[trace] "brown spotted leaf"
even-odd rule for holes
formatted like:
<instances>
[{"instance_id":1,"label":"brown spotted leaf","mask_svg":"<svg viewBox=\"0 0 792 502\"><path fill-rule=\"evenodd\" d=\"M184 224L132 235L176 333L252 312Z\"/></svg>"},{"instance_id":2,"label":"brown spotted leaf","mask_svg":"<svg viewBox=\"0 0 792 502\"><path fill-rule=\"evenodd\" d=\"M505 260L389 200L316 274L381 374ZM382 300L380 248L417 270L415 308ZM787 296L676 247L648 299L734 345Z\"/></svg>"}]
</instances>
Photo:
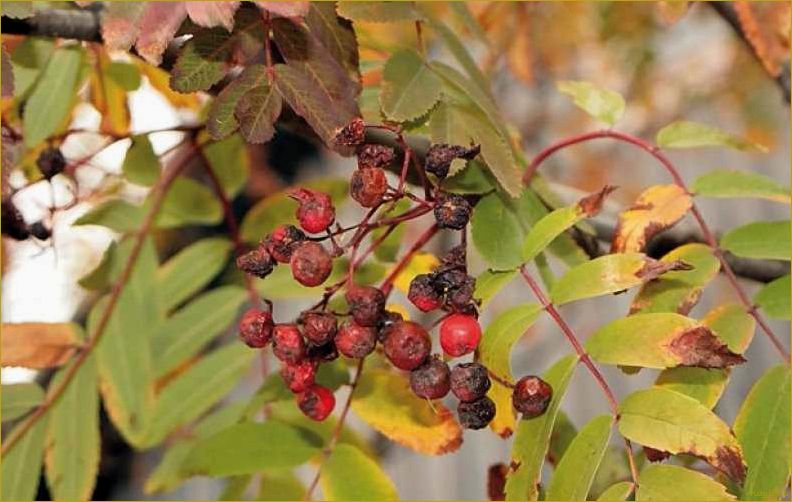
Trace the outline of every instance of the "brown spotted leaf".
<instances>
[{"instance_id":1,"label":"brown spotted leaf","mask_svg":"<svg viewBox=\"0 0 792 502\"><path fill-rule=\"evenodd\" d=\"M0 335L0 359L2 366L19 366L38 369L58 366L66 362L74 353L79 341L78 327L70 323L3 323Z\"/></svg>"},{"instance_id":2,"label":"brown spotted leaf","mask_svg":"<svg viewBox=\"0 0 792 502\"><path fill-rule=\"evenodd\" d=\"M633 206L620 214L612 243L611 252L621 252L642 251L650 239L659 232L669 228L682 219L692 204L692 199L679 185L658 185L649 188L640 195Z\"/></svg>"}]
</instances>

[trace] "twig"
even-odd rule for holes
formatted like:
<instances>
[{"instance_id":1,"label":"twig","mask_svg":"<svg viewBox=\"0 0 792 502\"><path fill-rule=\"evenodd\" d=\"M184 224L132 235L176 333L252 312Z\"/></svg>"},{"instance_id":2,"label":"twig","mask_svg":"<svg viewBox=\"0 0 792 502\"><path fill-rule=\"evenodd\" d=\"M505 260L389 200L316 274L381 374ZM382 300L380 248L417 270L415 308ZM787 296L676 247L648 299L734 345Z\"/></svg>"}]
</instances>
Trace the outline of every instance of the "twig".
<instances>
[{"instance_id":1,"label":"twig","mask_svg":"<svg viewBox=\"0 0 792 502\"><path fill-rule=\"evenodd\" d=\"M436 223L431 226L422 234L418 238L396 264L388 275L381 284L380 289L387 299L392 289L394 280L402 271L417 252L424 247L429 240L438 232L439 228Z\"/></svg>"}]
</instances>

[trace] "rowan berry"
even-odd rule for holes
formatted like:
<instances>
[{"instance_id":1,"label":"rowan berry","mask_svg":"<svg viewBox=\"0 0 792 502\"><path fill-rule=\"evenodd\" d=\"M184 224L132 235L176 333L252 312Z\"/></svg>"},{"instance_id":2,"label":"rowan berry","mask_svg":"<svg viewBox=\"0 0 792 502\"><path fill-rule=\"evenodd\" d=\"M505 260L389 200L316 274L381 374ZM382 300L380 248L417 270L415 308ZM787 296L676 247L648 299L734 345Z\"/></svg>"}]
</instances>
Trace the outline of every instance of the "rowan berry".
<instances>
[{"instance_id":1,"label":"rowan berry","mask_svg":"<svg viewBox=\"0 0 792 502\"><path fill-rule=\"evenodd\" d=\"M316 361L304 359L295 363L286 363L281 366L280 373L288 388L295 393L299 393L304 391L314 384L317 367Z\"/></svg>"},{"instance_id":2,"label":"rowan berry","mask_svg":"<svg viewBox=\"0 0 792 502\"><path fill-rule=\"evenodd\" d=\"M369 168L383 168L388 166L395 158L395 153L393 148L382 145L374 144L366 144L361 147L357 154L358 164L358 168L362 169Z\"/></svg>"},{"instance_id":3,"label":"rowan berry","mask_svg":"<svg viewBox=\"0 0 792 502\"><path fill-rule=\"evenodd\" d=\"M450 391L450 371L448 365L437 356L433 356L423 364L410 372L410 385L413 393L419 397L430 399L438 399L443 397Z\"/></svg>"},{"instance_id":4,"label":"rowan berry","mask_svg":"<svg viewBox=\"0 0 792 502\"><path fill-rule=\"evenodd\" d=\"M333 314L326 312L306 311L300 315L299 320L303 329L303 334L308 341L315 345L323 345L332 341L336 335L337 331L337 319Z\"/></svg>"},{"instance_id":5,"label":"rowan berry","mask_svg":"<svg viewBox=\"0 0 792 502\"><path fill-rule=\"evenodd\" d=\"M301 411L309 418L316 421L323 421L332 411L335 405L335 398L331 390L318 384L314 384L303 392L297 395L297 404Z\"/></svg>"},{"instance_id":6,"label":"rowan berry","mask_svg":"<svg viewBox=\"0 0 792 502\"><path fill-rule=\"evenodd\" d=\"M533 418L542 415L546 410L551 400L553 391L551 386L539 377L535 376L525 376L520 379L515 386L512 396L513 405L518 412L522 413L523 418Z\"/></svg>"},{"instance_id":7,"label":"rowan berry","mask_svg":"<svg viewBox=\"0 0 792 502\"><path fill-rule=\"evenodd\" d=\"M239 322L239 335L246 345L252 348L263 348L269 343L272 337L274 323L270 312L260 310L255 308L251 308L244 313Z\"/></svg>"},{"instance_id":8,"label":"rowan berry","mask_svg":"<svg viewBox=\"0 0 792 502\"><path fill-rule=\"evenodd\" d=\"M470 218L472 211L472 207L465 197L461 195L450 193L442 193L438 198L434 210L435 218L439 227L460 230L466 226Z\"/></svg>"},{"instance_id":9,"label":"rowan berry","mask_svg":"<svg viewBox=\"0 0 792 502\"><path fill-rule=\"evenodd\" d=\"M350 181L350 195L355 200L363 207L370 208L379 205L382 201L387 189L387 180L383 169L371 167L372 168L359 169L355 170Z\"/></svg>"},{"instance_id":10,"label":"rowan berry","mask_svg":"<svg viewBox=\"0 0 792 502\"><path fill-rule=\"evenodd\" d=\"M457 398L464 402L470 402L475 401L484 397L490 388L491 384L487 369L482 365L477 362L458 364L452 369L450 375L450 386L452 391Z\"/></svg>"},{"instance_id":11,"label":"rowan berry","mask_svg":"<svg viewBox=\"0 0 792 502\"><path fill-rule=\"evenodd\" d=\"M260 245L259 247L237 258L236 262L237 268L250 275L260 278L264 278L272 272L276 263L264 246Z\"/></svg>"},{"instance_id":12,"label":"rowan berry","mask_svg":"<svg viewBox=\"0 0 792 502\"><path fill-rule=\"evenodd\" d=\"M361 286L355 285L347 291L345 296L350 309L351 314L356 323L362 326L377 326L384 311L385 301L384 294L378 289L372 286Z\"/></svg>"},{"instance_id":13,"label":"rowan berry","mask_svg":"<svg viewBox=\"0 0 792 502\"><path fill-rule=\"evenodd\" d=\"M398 321L386 329L385 338L383 345L385 354L394 366L400 369L410 371L421 365L427 358L431 350L431 340L426 330L420 325L411 321Z\"/></svg>"},{"instance_id":14,"label":"rowan berry","mask_svg":"<svg viewBox=\"0 0 792 502\"><path fill-rule=\"evenodd\" d=\"M481 429L487 426L495 416L496 410L494 402L489 398L485 396L475 401L467 402L460 402L457 409L460 425L464 428L475 430Z\"/></svg>"},{"instance_id":15,"label":"rowan berry","mask_svg":"<svg viewBox=\"0 0 792 502\"><path fill-rule=\"evenodd\" d=\"M273 352L276 357L282 361L288 363L297 363L305 357L306 349L303 338L297 326L293 324L276 324L273 330Z\"/></svg>"},{"instance_id":16,"label":"rowan berry","mask_svg":"<svg viewBox=\"0 0 792 502\"><path fill-rule=\"evenodd\" d=\"M443 301L442 296L442 290L438 289L436 282L431 274L419 274L410 283L408 294L408 298L420 311L427 312L437 309L441 306Z\"/></svg>"},{"instance_id":17,"label":"rowan berry","mask_svg":"<svg viewBox=\"0 0 792 502\"><path fill-rule=\"evenodd\" d=\"M481 338L481 329L477 321L473 316L455 313L444 319L440 326L440 343L445 353L453 357L458 357L469 353L475 350Z\"/></svg>"},{"instance_id":18,"label":"rowan berry","mask_svg":"<svg viewBox=\"0 0 792 502\"><path fill-rule=\"evenodd\" d=\"M377 329L372 327L361 326L353 321L342 324L335 339L335 344L338 351L346 357L355 358L363 358L372 352L376 346L377 338Z\"/></svg>"},{"instance_id":19,"label":"rowan berry","mask_svg":"<svg viewBox=\"0 0 792 502\"><path fill-rule=\"evenodd\" d=\"M270 234L265 238L264 243L266 249L275 260L280 263L289 263L293 251L306 237L302 231L293 225L283 225L278 227Z\"/></svg>"},{"instance_id":20,"label":"rowan berry","mask_svg":"<svg viewBox=\"0 0 792 502\"><path fill-rule=\"evenodd\" d=\"M303 188L299 188L290 194L290 197L298 201L299 205L296 212L296 216L303 230L309 233L317 233L325 231L335 220L335 210L329 195L318 191Z\"/></svg>"},{"instance_id":21,"label":"rowan berry","mask_svg":"<svg viewBox=\"0 0 792 502\"><path fill-rule=\"evenodd\" d=\"M425 170L442 179L448 175L452 161L457 158L469 160L474 158L480 151L480 146L476 145L468 148L459 145L439 144L435 144L428 149L425 159Z\"/></svg>"},{"instance_id":22,"label":"rowan berry","mask_svg":"<svg viewBox=\"0 0 792 502\"><path fill-rule=\"evenodd\" d=\"M305 286L310 287L314 287L323 283L329 276L332 270L332 259L330 255L321 244L311 241L306 241L302 243L293 251L290 262L293 277L296 281Z\"/></svg>"},{"instance_id":23,"label":"rowan berry","mask_svg":"<svg viewBox=\"0 0 792 502\"><path fill-rule=\"evenodd\" d=\"M357 117L353 119L345 126L336 132L333 142L337 145L346 146L356 146L362 144L365 139L365 124L362 118Z\"/></svg>"}]
</instances>

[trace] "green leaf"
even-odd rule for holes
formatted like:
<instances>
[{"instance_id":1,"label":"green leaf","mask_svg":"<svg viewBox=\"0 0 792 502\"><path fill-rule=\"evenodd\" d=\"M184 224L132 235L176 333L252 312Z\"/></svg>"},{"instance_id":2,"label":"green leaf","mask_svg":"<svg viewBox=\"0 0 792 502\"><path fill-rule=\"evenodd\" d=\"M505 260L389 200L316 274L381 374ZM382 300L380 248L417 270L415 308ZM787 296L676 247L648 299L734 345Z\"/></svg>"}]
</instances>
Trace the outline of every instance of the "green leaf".
<instances>
[{"instance_id":1,"label":"green leaf","mask_svg":"<svg viewBox=\"0 0 792 502\"><path fill-rule=\"evenodd\" d=\"M730 134L709 125L686 121L677 121L664 127L656 134L656 143L663 148L689 148L707 146L722 146L744 151L753 150L767 152L767 147Z\"/></svg>"},{"instance_id":2,"label":"green leaf","mask_svg":"<svg viewBox=\"0 0 792 502\"><path fill-rule=\"evenodd\" d=\"M688 453L701 458L737 482L741 482L745 475L745 468L740 446L729 428L719 417L698 401L692 398L668 389L656 387L635 392L626 397L621 403L619 409L620 414L619 431L624 437L642 445L675 454Z\"/></svg>"},{"instance_id":3,"label":"green leaf","mask_svg":"<svg viewBox=\"0 0 792 502\"><path fill-rule=\"evenodd\" d=\"M379 245L374 251L374 254L378 260L385 262L394 262L396 261L403 237L405 228L405 224L398 224L395 228ZM378 211L377 218L385 218L400 214L406 211L410 208L410 201L405 198L400 200L387 211ZM373 242L379 239L386 231L386 227L378 227L372 231L371 238Z\"/></svg>"},{"instance_id":4,"label":"green leaf","mask_svg":"<svg viewBox=\"0 0 792 502\"><path fill-rule=\"evenodd\" d=\"M246 475L227 477L222 493L218 496L218 500L223 501L242 500L252 479L252 475L248 474Z\"/></svg>"},{"instance_id":5,"label":"green leaf","mask_svg":"<svg viewBox=\"0 0 792 502\"><path fill-rule=\"evenodd\" d=\"M707 172L695 179L691 187L692 192L700 196L719 198L761 198L783 203L790 204L790 188L784 186L767 176L755 172L747 171L720 169L716 169Z\"/></svg>"},{"instance_id":6,"label":"green leaf","mask_svg":"<svg viewBox=\"0 0 792 502\"><path fill-rule=\"evenodd\" d=\"M143 209L124 200L120 199L111 199L95 207L77 219L72 225L97 225L104 226L118 232L124 233L136 230L142 223L144 216Z\"/></svg>"},{"instance_id":7,"label":"green leaf","mask_svg":"<svg viewBox=\"0 0 792 502\"><path fill-rule=\"evenodd\" d=\"M600 87L590 82L584 81L559 81L556 86L560 92L573 98L575 104L595 119L612 127L620 120L623 115L625 107L625 102L623 97L618 93Z\"/></svg>"},{"instance_id":8,"label":"green leaf","mask_svg":"<svg viewBox=\"0 0 792 502\"><path fill-rule=\"evenodd\" d=\"M465 146L473 142L472 137L468 134L464 125L464 118L456 107L444 101L440 101L430 116L429 126L430 138L433 143L441 143ZM452 160L449 170L448 177L452 178L465 168L469 161L458 158ZM491 184L485 191L492 190ZM445 179L442 184L446 184Z\"/></svg>"},{"instance_id":9,"label":"green leaf","mask_svg":"<svg viewBox=\"0 0 792 502\"><path fill-rule=\"evenodd\" d=\"M232 245L226 238L214 237L199 240L182 249L159 268L156 273L157 288L161 291L161 297L163 302L160 306L162 310L166 312L181 304L203 288L225 267Z\"/></svg>"},{"instance_id":10,"label":"green leaf","mask_svg":"<svg viewBox=\"0 0 792 502\"><path fill-rule=\"evenodd\" d=\"M44 396L44 392L38 384L33 382L16 384L2 385L2 389L0 395L2 395L0 416L4 422L14 420L23 416L43 402Z\"/></svg>"},{"instance_id":11,"label":"green leaf","mask_svg":"<svg viewBox=\"0 0 792 502\"><path fill-rule=\"evenodd\" d=\"M496 416L490 423L490 427L498 434L503 437L511 435L516 417L511 405L511 398L512 390L498 381L500 379L509 382L513 380L510 363L511 350L513 346L536 320L542 310L540 305L531 303L517 306L501 312L489 325L483 333L478 349L478 354L482 364L490 371L497 375L498 379L493 379L489 393L489 397L496 403Z\"/></svg>"},{"instance_id":12,"label":"green leaf","mask_svg":"<svg viewBox=\"0 0 792 502\"><path fill-rule=\"evenodd\" d=\"M251 362L257 354L241 343L233 342L210 353L166 385L158 396L146 442L151 445L157 444L177 428L191 421L205 412L236 385L239 379L249 368Z\"/></svg>"},{"instance_id":13,"label":"green leaf","mask_svg":"<svg viewBox=\"0 0 792 502\"><path fill-rule=\"evenodd\" d=\"M25 19L33 16L38 11L41 6L38 2L35 3L31 1L14 1L2 5L2 16L14 19Z\"/></svg>"},{"instance_id":14,"label":"green leaf","mask_svg":"<svg viewBox=\"0 0 792 502\"><path fill-rule=\"evenodd\" d=\"M223 216L223 210L213 191L204 185L194 180L182 176L177 178L170 186L164 198L161 209L156 220L158 226L162 228L169 228L187 225L211 225L219 223Z\"/></svg>"},{"instance_id":15,"label":"green leaf","mask_svg":"<svg viewBox=\"0 0 792 502\"><path fill-rule=\"evenodd\" d=\"M3 482L0 486L0 499L7 501L18 501L35 500L37 491L44 448L46 430L49 417L45 415L33 425L10 452L4 455L0 467L0 478Z\"/></svg>"},{"instance_id":16,"label":"green leaf","mask_svg":"<svg viewBox=\"0 0 792 502\"><path fill-rule=\"evenodd\" d=\"M764 221L749 223L726 232L721 238L720 247L740 257L758 259L773 259L789 261L791 257L790 244L791 236L789 219L781 221Z\"/></svg>"},{"instance_id":17,"label":"green leaf","mask_svg":"<svg viewBox=\"0 0 792 502\"><path fill-rule=\"evenodd\" d=\"M441 80L427 65L415 51L406 49L394 53L388 60L383 70L382 81L380 93L380 103L385 116L395 121L402 122L413 120L423 115L435 105L440 97L441 85Z\"/></svg>"},{"instance_id":18,"label":"green leaf","mask_svg":"<svg viewBox=\"0 0 792 502\"><path fill-rule=\"evenodd\" d=\"M321 443L320 439L311 433L274 421L269 421L264 423L243 423L229 427L204 439L199 440L189 453L182 466L182 473L189 475L226 476L253 473L266 469L295 467L305 462L320 451Z\"/></svg>"},{"instance_id":19,"label":"green leaf","mask_svg":"<svg viewBox=\"0 0 792 502\"><path fill-rule=\"evenodd\" d=\"M700 321L712 330L728 347L732 351L739 354L745 353L754 335L756 323L755 318L746 311L745 307L739 304L725 304L717 307L708 312Z\"/></svg>"},{"instance_id":20,"label":"green leaf","mask_svg":"<svg viewBox=\"0 0 792 502\"><path fill-rule=\"evenodd\" d=\"M613 418L609 415L601 415L588 422L581 430L569 446L566 452L557 465L547 491L546 500L586 500L597 470L602 459L610 439L613 422Z\"/></svg>"},{"instance_id":21,"label":"green leaf","mask_svg":"<svg viewBox=\"0 0 792 502\"><path fill-rule=\"evenodd\" d=\"M513 270L520 266L522 262L520 250L523 232L517 217L511 208L505 204L503 198L496 193L491 193L480 200L474 208L471 223L471 233L474 245L493 271L504 271Z\"/></svg>"},{"instance_id":22,"label":"green leaf","mask_svg":"<svg viewBox=\"0 0 792 502\"><path fill-rule=\"evenodd\" d=\"M506 494L506 500L538 500L538 489L542 468L549 444L551 434L559 406L578 361L576 356L570 355L559 360L543 375L543 379L553 388L553 395L550 403L544 414L538 417L520 420L515 437L511 455L512 471L508 474L505 488Z\"/></svg>"},{"instance_id":23,"label":"green leaf","mask_svg":"<svg viewBox=\"0 0 792 502\"><path fill-rule=\"evenodd\" d=\"M780 365L768 370L754 385L742 405L733 426L736 436L742 447L748 469L748 473L740 495L742 500L777 500L785 494L790 474L790 374L788 366Z\"/></svg>"},{"instance_id":24,"label":"green leaf","mask_svg":"<svg viewBox=\"0 0 792 502\"><path fill-rule=\"evenodd\" d=\"M488 269L481 273L476 279L475 289L473 297L481 302L481 307L484 308L502 288L509 284L516 274L516 271L494 271Z\"/></svg>"},{"instance_id":25,"label":"green leaf","mask_svg":"<svg viewBox=\"0 0 792 502\"><path fill-rule=\"evenodd\" d=\"M302 483L293 472L286 470L272 470L261 474L261 482L256 500L267 501L303 500L305 496L305 488Z\"/></svg>"},{"instance_id":26,"label":"green leaf","mask_svg":"<svg viewBox=\"0 0 792 502\"><path fill-rule=\"evenodd\" d=\"M324 499L329 500L373 501L386 500L398 500L398 495L393 483L382 470L378 464L355 447L345 444L338 444L325 462L320 472L320 484Z\"/></svg>"},{"instance_id":27,"label":"green leaf","mask_svg":"<svg viewBox=\"0 0 792 502\"><path fill-rule=\"evenodd\" d=\"M153 186L159 178L160 172L160 166L158 157L154 152L151 144L147 135L137 135L131 137L132 143L126 154L122 167L122 170L125 176L130 182L146 186Z\"/></svg>"},{"instance_id":28,"label":"green leaf","mask_svg":"<svg viewBox=\"0 0 792 502\"><path fill-rule=\"evenodd\" d=\"M655 386L662 387L691 397L702 403L706 407L712 410L720 398L728 381L729 374L728 370L718 369L687 367L677 367L662 371L655 382Z\"/></svg>"},{"instance_id":29,"label":"green leaf","mask_svg":"<svg viewBox=\"0 0 792 502\"><path fill-rule=\"evenodd\" d=\"M528 233L522 243L522 261L527 262L531 261L541 252L559 235L572 226L584 216L579 206L575 205L554 210L534 225Z\"/></svg>"},{"instance_id":30,"label":"green leaf","mask_svg":"<svg viewBox=\"0 0 792 502\"><path fill-rule=\"evenodd\" d=\"M98 377L95 358L91 356L82 365L61 397L52 408L46 436L45 472L48 486L54 500L90 500L94 489L98 472L100 457L99 405L98 390ZM56 375L53 385L57 385L66 370L64 369Z\"/></svg>"},{"instance_id":31,"label":"green leaf","mask_svg":"<svg viewBox=\"0 0 792 502\"><path fill-rule=\"evenodd\" d=\"M298 204L288 196L289 190L285 190L274 194L269 195L260 201L248 211L242 223L240 233L245 242L256 243L281 224L293 224L297 221L295 214ZM348 181L340 178L326 178L302 184L306 188L323 192L329 194L337 210L346 198L348 187Z\"/></svg>"},{"instance_id":32,"label":"green leaf","mask_svg":"<svg viewBox=\"0 0 792 502\"><path fill-rule=\"evenodd\" d=\"M225 286L213 290L200 296L178 311L160 326L152 341L157 378L163 377L176 368L187 359L195 355L219 334L223 333L236 318L240 308L247 298L246 293L243 289L235 286Z\"/></svg>"},{"instance_id":33,"label":"green leaf","mask_svg":"<svg viewBox=\"0 0 792 502\"><path fill-rule=\"evenodd\" d=\"M235 113L239 101L246 92L266 81L266 66L258 64L246 66L239 75L223 88L212 102L207 115L207 130L213 139L222 139L232 134L239 126Z\"/></svg>"},{"instance_id":34,"label":"green leaf","mask_svg":"<svg viewBox=\"0 0 792 502\"><path fill-rule=\"evenodd\" d=\"M56 49L37 81L35 88L26 103L23 116L23 128L25 145L29 147L35 146L55 132L67 118L73 105L83 62L84 53L82 47L75 45L71 45Z\"/></svg>"},{"instance_id":35,"label":"green leaf","mask_svg":"<svg viewBox=\"0 0 792 502\"><path fill-rule=\"evenodd\" d=\"M484 95L491 97L489 86L489 81L470 54L464 44L448 26L438 19L429 19L428 24L439 36L443 41L445 45L473 82L477 85L480 92ZM458 12L461 11L470 15L465 4L460 4ZM472 19L472 23L478 26L476 21ZM449 4L453 10L455 5Z\"/></svg>"},{"instance_id":36,"label":"green leaf","mask_svg":"<svg viewBox=\"0 0 792 502\"><path fill-rule=\"evenodd\" d=\"M11 54L11 58L14 80L14 97L18 99L25 99L29 94L42 71L49 61L55 48L54 40L50 39L29 36L24 38L14 49Z\"/></svg>"},{"instance_id":37,"label":"green leaf","mask_svg":"<svg viewBox=\"0 0 792 502\"><path fill-rule=\"evenodd\" d=\"M203 152L210 167L215 173L227 197L231 200L242 189L246 182L250 169L250 161L245 143L240 135L233 135L222 140L207 143L203 147Z\"/></svg>"},{"instance_id":38,"label":"green leaf","mask_svg":"<svg viewBox=\"0 0 792 502\"><path fill-rule=\"evenodd\" d=\"M650 313L633 315L609 322L591 335L585 345L588 353L595 361L606 364L664 369L682 365L721 368L744 362L742 357L729 350L724 341L720 339L706 326L693 319L674 313Z\"/></svg>"},{"instance_id":39,"label":"green leaf","mask_svg":"<svg viewBox=\"0 0 792 502\"><path fill-rule=\"evenodd\" d=\"M734 497L727 492L725 487L704 474L675 465L650 465L640 472L639 484L636 494L636 501L646 502L657 501L711 501L734 500Z\"/></svg>"},{"instance_id":40,"label":"green leaf","mask_svg":"<svg viewBox=\"0 0 792 502\"><path fill-rule=\"evenodd\" d=\"M276 267L272 273L265 279L256 279L254 283L257 290L261 296L274 300L282 299L312 298L322 294L325 286L309 287L303 286L295 281L289 267ZM371 284L384 277L386 270L385 266L372 260L355 269L355 282L359 284ZM348 271L349 265L347 259L334 260L332 272L324 284L332 284L342 279Z\"/></svg>"},{"instance_id":41,"label":"green leaf","mask_svg":"<svg viewBox=\"0 0 792 502\"><path fill-rule=\"evenodd\" d=\"M467 167L465 167L458 173L443 180L442 185L443 190L454 193L465 194L483 194L494 191L496 186L495 181L486 171L485 166L480 162L473 160L467 162ZM454 159L450 169L454 169L454 162L462 159ZM437 113L435 111L433 118Z\"/></svg>"},{"instance_id":42,"label":"green leaf","mask_svg":"<svg viewBox=\"0 0 792 502\"><path fill-rule=\"evenodd\" d=\"M597 501L606 502L618 502L628 500L634 489L634 483L627 481L622 481L614 484L607 488L597 499Z\"/></svg>"},{"instance_id":43,"label":"green leaf","mask_svg":"<svg viewBox=\"0 0 792 502\"><path fill-rule=\"evenodd\" d=\"M197 91L205 91L218 82L226 75L230 67L228 60L232 54L236 38L224 28L199 29L180 51L173 68L170 79L170 87L177 92L186 93Z\"/></svg>"},{"instance_id":44,"label":"green leaf","mask_svg":"<svg viewBox=\"0 0 792 502\"><path fill-rule=\"evenodd\" d=\"M789 320L792 316L790 312L790 291L792 287L789 273L765 285L754 297L754 301L769 317Z\"/></svg>"},{"instance_id":45,"label":"green leaf","mask_svg":"<svg viewBox=\"0 0 792 502\"><path fill-rule=\"evenodd\" d=\"M105 74L110 78L123 90L129 92L137 90L140 86L142 81L139 69L136 65L124 62L115 61L106 66Z\"/></svg>"},{"instance_id":46,"label":"green leaf","mask_svg":"<svg viewBox=\"0 0 792 502\"><path fill-rule=\"evenodd\" d=\"M369 1L344 1L338 2L337 9L338 15L346 19L353 21L384 23L389 22L412 21L422 19L421 15L414 7L413 2L407 2L395 1L386 3Z\"/></svg>"},{"instance_id":47,"label":"green leaf","mask_svg":"<svg viewBox=\"0 0 792 502\"><path fill-rule=\"evenodd\" d=\"M567 449L579 432L563 410L558 410L557 415L550 438L550 442L547 455L547 459L555 466L562 457Z\"/></svg>"},{"instance_id":48,"label":"green leaf","mask_svg":"<svg viewBox=\"0 0 792 502\"><path fill-rule=\"evenodd\" d=\"M273 136L275 132L274 124L281 112L282 100L275 88L265 83L251 88L243 94L236 105L235 114L238 121L241 135L250 143L263 143L269 141Z\"/></svg>"}]
</instances>

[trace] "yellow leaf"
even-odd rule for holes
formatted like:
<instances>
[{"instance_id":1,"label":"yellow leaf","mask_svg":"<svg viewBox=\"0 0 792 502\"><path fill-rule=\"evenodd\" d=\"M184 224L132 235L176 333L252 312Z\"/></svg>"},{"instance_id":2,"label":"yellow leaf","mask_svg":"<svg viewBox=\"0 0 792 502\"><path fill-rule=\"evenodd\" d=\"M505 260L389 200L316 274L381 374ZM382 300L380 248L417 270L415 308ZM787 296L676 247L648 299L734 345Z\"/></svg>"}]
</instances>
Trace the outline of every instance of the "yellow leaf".
<instances>
[{"instance_id":1,"label":"yellow leaf","mask_svg":"<svg viewBox=\"0 0 792 502\"><path fill-rule=\"evenodd\" d=\"M692 203L691 197L679 185L657 185L649 188L640 195L633 206L620 214L616 230L613 239L611 252L630 252L643 250L648 241L656 234L672 226L680 220L691 207Z\"/></svg>"},{"instance_id":2,"label":"yellow leaf","mask_svg":"<svg viewBox=\"0 0 792 502\"><path fill-rule=\"evenodd\" d=\"M174 106L178 108L188 108L197 111L201 108L201 104L198 93L181 94L171 90L169 82L169 74L163 70L138 59L133 60L140 70L141 74L147 77L149 83L169 101Z\"/></svg>"},{"instance_id":3,"label":"yellow leaf","mask_svg":"<svg viewBox=\"0 0 792 502\"><path fill-rule=\"evenodd\" d=\"M90 98L93 105L102 116L100 128L102 132L120 136L128 134L130 123L130 116L127 104L127 92L111 79L107 77L106 70L111 62L105 51L100 51L96 53L98 59L97 66L91 74L90 79Z\"/></svg>"},{"instance_id":4,"label":"yellow leaf","mask_svg":"<svg viewBox=\"0 0 792 502\"><path fill-rule=\"evenodd\" d=\"M2 366L19 366L38 369L58 366L66 362L73 354L79 342L78 329L73 323L19 323L17 324L3 324L0 336L0 362Z\"/></svg>"},{"instance_id":5,"label":"yellow leaf","mask_svg":"<svg viewBox=\"0 0 792 502\"><path fill-rule=\"evenodd\" d=\"M435 455L452 452L458 449L462 442L462 431L451 411L440 403L421 399L413 394L405 377L394 372L382 369L370 369L364 372L352 400L352 410L365 422L391 440L421 453Z\"/></svg>"},{"instance_id":6,"label":"yellow leaf","mask_svg":"<svg viewBox=\"0 0 792 502\"><path fill-rule=\"evenodd\" d=\"M396 277L393 284L401 291L406 294L408 292L411 281L418 275L428 273L435 269L440 263L436 256L427 252L420 252L415 254L404 268Z\"/></svg>"}]
</instances>

